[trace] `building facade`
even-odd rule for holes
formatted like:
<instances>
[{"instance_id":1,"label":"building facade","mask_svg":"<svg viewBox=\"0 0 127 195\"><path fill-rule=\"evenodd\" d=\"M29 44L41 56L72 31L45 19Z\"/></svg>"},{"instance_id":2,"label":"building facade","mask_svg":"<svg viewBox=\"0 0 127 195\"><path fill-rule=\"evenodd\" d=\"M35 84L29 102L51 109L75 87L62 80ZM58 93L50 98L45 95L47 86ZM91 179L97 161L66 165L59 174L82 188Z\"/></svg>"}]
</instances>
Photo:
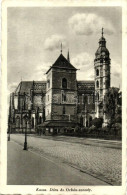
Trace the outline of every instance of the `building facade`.
<instances>
[{"instance_id":1,"label":"building facade","mask_svg":"<svg viewBox=\"0 0 127 195\"><path fill-rule=\"evenodd\" d=\"M63 56L62 51L60 55L55 62L49 69L46 73L47 77L47 81L22 81L18 86L15 91L10 96L10 102L8 122L8 127L9 131L18 132L24 132L26 127L29 132L37 132L38 127L42 127L48 132L59 132L61 128L68 127L74 128L76 125L85 126L89 126L92 119L96 117L102 117L105 124L107 119L103 112L104 97L107 91L110 86L110 55L108 50L106 47L106 41L103 35L103 29L102 32L102 36L99 41L99 47L95 53L94 68L94 81L77 81L76 75L77 69L71 64L68 51L67 59ZM25 120L27 115L27 121Z\"/></svg>"}]
</instances>

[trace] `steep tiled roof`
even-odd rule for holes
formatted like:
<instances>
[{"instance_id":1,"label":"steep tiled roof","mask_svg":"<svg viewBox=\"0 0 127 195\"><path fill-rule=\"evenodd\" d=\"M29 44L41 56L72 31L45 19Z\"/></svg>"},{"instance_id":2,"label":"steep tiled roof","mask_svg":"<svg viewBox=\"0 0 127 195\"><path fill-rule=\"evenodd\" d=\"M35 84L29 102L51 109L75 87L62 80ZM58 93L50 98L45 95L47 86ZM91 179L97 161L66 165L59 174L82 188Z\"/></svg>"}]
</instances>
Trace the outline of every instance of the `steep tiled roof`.
<instances>
[{"instance_id":1,"label":"steep tiled roof","mask_svg":"<svg viewBox=\"0 0 127 195\"><path fill-rule=\"evenodd\" d=\"M51 68L63 68L67 69L78 70L64 57L61 53L60 55L56 61L55 62L50 68L47 72L48 73Z\"/></svg>"},{"instance_id":2,"label":"steep tiled roof","mask_svg":"<svg viewBox=\"0 0 127 195\"><path fill-rule=\"evenodd\" d=\"M46 90L46 81L24 81L20 82L20 83L16 89L15 92L16 93L20 92L21 94L26 93L30 93L30 90L33 89L43 91L45 92Z\"/></svg>"},{"instance_id":3,"label":"steep tiled roof","mask_svg":"<svg viewBox=\"0 0 127 195\"><path fill-rule=\"evenodd\" d=\"M86 91L86 92L90 93L94 92L95 86L95 82L90 80L91 81L87 80L85 81L77 81L77 86L78 92Z\"/></svg>"}]
</instances>

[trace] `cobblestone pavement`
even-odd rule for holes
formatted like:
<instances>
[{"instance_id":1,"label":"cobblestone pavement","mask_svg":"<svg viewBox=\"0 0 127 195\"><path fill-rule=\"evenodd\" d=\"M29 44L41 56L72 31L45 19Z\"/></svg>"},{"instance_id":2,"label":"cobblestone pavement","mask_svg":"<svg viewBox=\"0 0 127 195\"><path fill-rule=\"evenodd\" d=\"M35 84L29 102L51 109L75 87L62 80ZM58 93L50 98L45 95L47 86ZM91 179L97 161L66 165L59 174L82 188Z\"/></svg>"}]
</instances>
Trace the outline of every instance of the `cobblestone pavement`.
<instances>
[{"instance_id":1,"label":"cobblestone pavement","mask_svg":"<svg viewBox=\"0 0 127 195\"><path fill-rule=\"evenodd\" d=\"M28 136L28 147L35 150L40 152L43 154L54 157L60 160L62 160L62 162L68 163L73 166L75 166L83 171L88 173L109 183L109 184L116 185L121 185L121 179L122 159L122 150L113 148L101 147L96 147L92 145L85 145L72 143L61 141L57 141L40 138L38 137ZM12 136L11 134L11 140L12 140L22 145L24 144L24 135L13 134Z\"/></svg>"}]
</instances>

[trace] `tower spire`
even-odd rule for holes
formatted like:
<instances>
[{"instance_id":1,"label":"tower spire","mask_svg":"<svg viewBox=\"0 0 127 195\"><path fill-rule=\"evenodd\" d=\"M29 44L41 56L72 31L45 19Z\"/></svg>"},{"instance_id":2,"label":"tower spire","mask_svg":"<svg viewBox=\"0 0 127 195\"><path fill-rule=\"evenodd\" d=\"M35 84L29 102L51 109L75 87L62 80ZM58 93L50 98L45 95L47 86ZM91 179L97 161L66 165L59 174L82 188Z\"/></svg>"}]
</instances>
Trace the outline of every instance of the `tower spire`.
<instances>
[{"instance_id":1,"label":"tower spire","mask_svg":"<svg viewBox=\"0 0 127 195\"><path fill-rule=\"evenodd\" d=\"M102 26L102 38L104 33L103 31L104 29Z\"/></svg>"},{"instance_id":2,"label":"tower spire","mask_svg":"<svg viewBox=\"0 0 127 195\"><path fill-rule=\"evenodd\" d=\"M62 53L62 42L61 44L61 55Z\"/></svg>"},{"instance_id":3,"label":"tower spire","mask_svg":"<svg viewBox=\"0 0 127 195\"><path fill-rule=\"evenodd\" d=\"M70 62L69 50L68 48L68 52L67 57L68 62Z\"/></svg>"}]
</instances>

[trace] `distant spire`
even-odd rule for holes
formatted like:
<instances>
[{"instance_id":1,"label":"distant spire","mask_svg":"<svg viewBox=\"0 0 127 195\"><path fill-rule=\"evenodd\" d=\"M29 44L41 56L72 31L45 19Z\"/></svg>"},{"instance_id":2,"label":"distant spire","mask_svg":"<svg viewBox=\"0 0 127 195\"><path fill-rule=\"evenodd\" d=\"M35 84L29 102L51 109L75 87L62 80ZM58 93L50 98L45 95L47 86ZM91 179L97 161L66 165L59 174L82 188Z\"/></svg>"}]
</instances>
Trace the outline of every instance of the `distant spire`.
<instances>
[{"instance_id":1,"label":"distant spire","mask_svg":"<svg viewBox=\"0 0 127 195\"><path fill-rule=\"evenodd\" d=\"M104 33L103 31L104 29L102 26L102 38Z\"/></svg>"},{"instance_id":2,"label":"distant spire","mask_svg":"<svg viewBox=\"0 0 127 195\"><path fill-rule=\"evenodd\" d=\"M67 59L69 63L70 61L69 52L69 48L68 50Z\"/></svg>"},{"instance_id":3,"label":"distant spire","mask_svg":"<svg viewBox=\"0 0 127 195\"><path fill-rule=\"evenodd\" d=\"M61 55L62 53L62 42L61 44Z\"/></svg>"}]
</instances>

